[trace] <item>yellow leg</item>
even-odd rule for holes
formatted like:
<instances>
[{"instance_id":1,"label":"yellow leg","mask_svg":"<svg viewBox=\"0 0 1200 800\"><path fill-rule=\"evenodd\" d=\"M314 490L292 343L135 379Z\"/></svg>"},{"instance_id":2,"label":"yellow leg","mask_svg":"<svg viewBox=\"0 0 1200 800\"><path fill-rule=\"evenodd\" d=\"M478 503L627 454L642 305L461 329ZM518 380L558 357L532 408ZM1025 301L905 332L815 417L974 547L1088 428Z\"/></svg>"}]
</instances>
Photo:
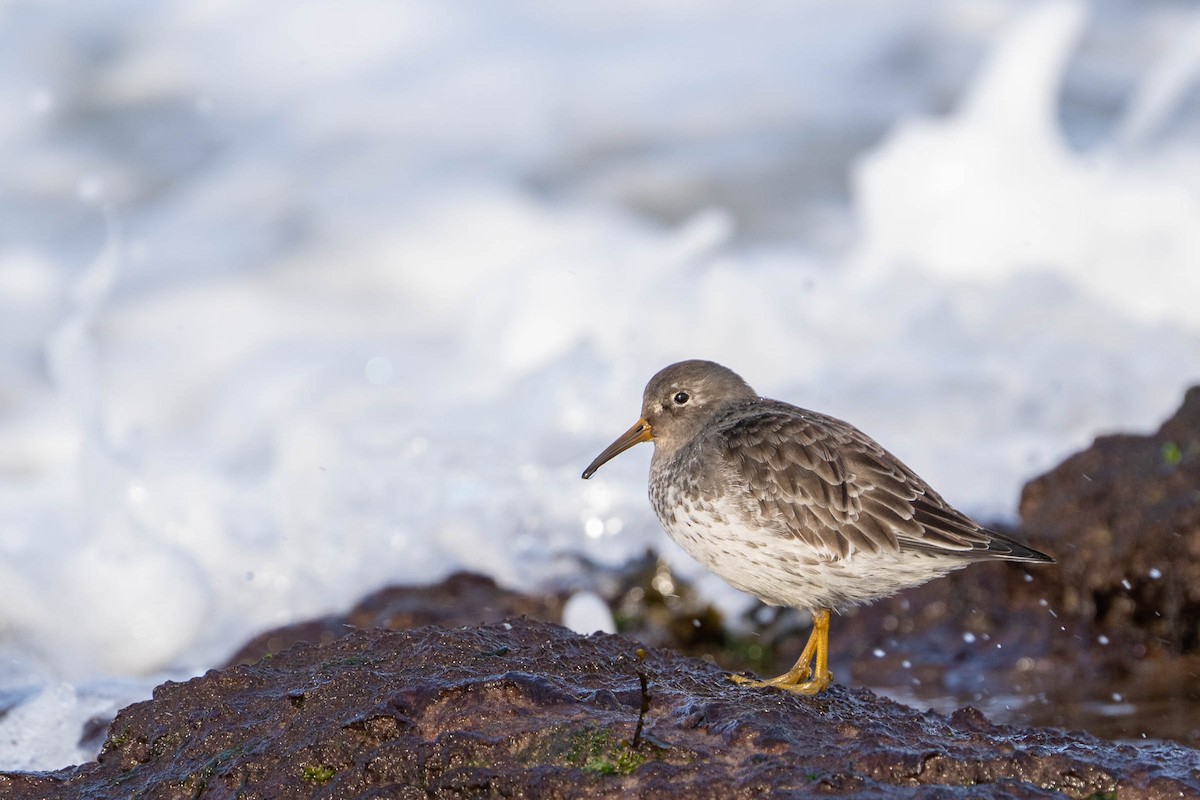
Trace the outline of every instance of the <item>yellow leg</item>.
<instances>
[{"instance_id":1,"label":"yellow leg","mask_svg":"<svg viewBox=\"0 0 1200 800\"><path fill-rule=\"evenodd\" d=\"M828 668L828 638L830 615L829 609L818 609L813 612L813 629L804 650L795 664L788 672L775 678L761 681L731 674L730 679L739 684L755 687L777 687L798 694L812 695L824 691L833 682L833 677Z\"/></svg>"}]
</instances>

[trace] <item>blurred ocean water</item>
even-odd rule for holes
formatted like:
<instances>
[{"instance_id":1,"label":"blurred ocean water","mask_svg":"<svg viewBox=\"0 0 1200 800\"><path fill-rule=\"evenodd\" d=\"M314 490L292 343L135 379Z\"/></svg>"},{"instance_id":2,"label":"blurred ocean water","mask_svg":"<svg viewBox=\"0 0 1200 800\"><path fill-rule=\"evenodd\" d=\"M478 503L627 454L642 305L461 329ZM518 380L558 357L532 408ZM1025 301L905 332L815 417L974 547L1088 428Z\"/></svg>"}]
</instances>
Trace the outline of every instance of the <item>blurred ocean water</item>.
<instances>
[{"instance_id":1,"label":"blurred ocean water","mask_svg":"<svg viewBox=\"0 0 1200 800\"><path fill-rule=\"evenodd\" d=\"M483 571L514 587L588 583L580 560L617 565L653 545L730 608L744 601L668 545L644 499L648 447L583 484L579 470L637 415L643 382L668 361L701 356L729 364L763 393L849 418L907 461L959 506L987 519L1012 518L1020 485L1103 431L1155 428L1200 372L1200 10L1175 2L916 2L698 3L122 2L88 5L16 1L0 6L0 443L0 768L55 768L92 757L83 725L147 694L156 682L212 667L255 631L340 607L387 582L430 582L459 567Z\"/></svg>"}]
</instances>

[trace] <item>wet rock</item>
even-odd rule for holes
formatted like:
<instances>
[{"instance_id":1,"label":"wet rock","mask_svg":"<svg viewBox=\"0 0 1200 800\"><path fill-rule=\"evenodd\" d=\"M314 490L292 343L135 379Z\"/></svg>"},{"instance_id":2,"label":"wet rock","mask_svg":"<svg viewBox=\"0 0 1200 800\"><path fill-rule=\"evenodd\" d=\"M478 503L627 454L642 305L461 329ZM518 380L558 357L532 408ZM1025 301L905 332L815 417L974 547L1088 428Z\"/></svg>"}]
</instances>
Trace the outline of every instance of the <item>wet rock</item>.
<instances>
[{"instance_id":1,"label":"wet rock","mask_svg":"<svg viewBox=\"0 0 1200 800\"><path fill-rule=\"evenodd\" d=\"M400 630L430 625L449 627L495 622L510 616L524 615L548 621L561 622L564 599L563 594L525 595L499 587L491 578L476 574L459 572L438 583L418 586L391 586L367 596L346 614L333 615L271 630L251 639L230 658L228 664L252 663L268 655L278 653L299 642L328 643L358 628L378 628Z\"/></svg>"},{"instance_id":2,"label":"wet rock","mask_svg":"<svg viewBox=\"0 0 1200 800\"><path fill-rule=\"evenodd\" d=\"M1044 589L1050 608L1056 609L1066 635L1054 638L1051 659L1058 663L1048 690L1069 713L1072 706L1097 709L1105 718L1119 722L1128 715L1141 718L1141 735L1169 737L1200 746L1200 386L1188 390L1181 408L1152 436L1107 435L1024 488L1020 509L1022 526L1059 558L1057 581Z\"/></svg>"},{"instance_id":3,"label":"wet rock","mask_svg":"<svg viewBox=\"0 0 1200 800\"><path fill-rule=\"evenodd\" d=\"M632 639L600 634L584 637L548 623L516 618L501 623L469 628L426 627L404 632L359 629L324 644L301 644L254 664L232 666L183 683L162 684L151 699L120 712L98 761L50 774L0 774L0 795L17 800L28 798L573 797L731 797L836 795L862 797L1087 797L1156 798L1200 795L1199 754L1172 744L1112 745L1083 734L996 726L968 708L948 717L911 710L863 690L838 686L815 699L735 686L713 665L666 650L643 651Z\"/></svg>"},{"instance_id":4,"label":"wet rock","mask_svg":"<svg viewBox=\"0 0 1200 800\"><path fill-rule=\"evenodd\" d=\"M227 661L227 665L253 662L300 642L329 643L359 627L401 630L428 625L451 627L493 622L511 616L525 616L551 622L561 622L568 591L522 594L498 586L490 577L461 571L436 584L388 587L366 597L348 612L296 623L262 633L245 644ZM617 570L589 567L596 589L609 599L619 631L649 646L670 647L692 656L722 655L719 662L733 670L764 668L762 648L753 649L754 641L730 631L720 613L688 583L676 577L655 553L647 551L641 558Z\"/></svg>"},{"instance_id":5,"label":"wet rock","mask_svg":"<svg viewBox=\"0 0 1200 800\"><path fill-rule=\"evenodd\" d=\"M1060 579L1053 601L1062 614L1088 621L1110 637L1175 654L1200 652L1200 386L1187 392L1182 408L1152 436L1117 435L1098 438L1090 449L1074 455L1046 475L1027 484L1020 505L1021 524L1060 557Z\"/></svg>"}]
</instances>

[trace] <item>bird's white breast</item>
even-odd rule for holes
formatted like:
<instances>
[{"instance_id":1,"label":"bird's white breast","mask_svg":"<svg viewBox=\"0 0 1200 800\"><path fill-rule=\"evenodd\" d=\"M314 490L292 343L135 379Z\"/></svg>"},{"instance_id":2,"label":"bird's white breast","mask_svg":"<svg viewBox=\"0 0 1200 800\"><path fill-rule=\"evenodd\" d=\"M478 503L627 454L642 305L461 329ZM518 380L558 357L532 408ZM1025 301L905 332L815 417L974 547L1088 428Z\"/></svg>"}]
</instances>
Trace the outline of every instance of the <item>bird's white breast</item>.
<instances>
[{"instance_id":1,"label":"bird's white breast","mask_svg":"<svg viewBox=\"0 0 1200 800\"><path fill-rule=\"evenodd\" d=\"M682 549L729 584L771 605L810 609L821 608L843 609L884 597L942 575L966 564L912 552L886 551L878 553L855 551L843 558L791 535L781 526L751 513L752 505L735 493L723 492L712 498L671 484L651 480L651 500L666 532Z\"/></svg>"}]
</instances>

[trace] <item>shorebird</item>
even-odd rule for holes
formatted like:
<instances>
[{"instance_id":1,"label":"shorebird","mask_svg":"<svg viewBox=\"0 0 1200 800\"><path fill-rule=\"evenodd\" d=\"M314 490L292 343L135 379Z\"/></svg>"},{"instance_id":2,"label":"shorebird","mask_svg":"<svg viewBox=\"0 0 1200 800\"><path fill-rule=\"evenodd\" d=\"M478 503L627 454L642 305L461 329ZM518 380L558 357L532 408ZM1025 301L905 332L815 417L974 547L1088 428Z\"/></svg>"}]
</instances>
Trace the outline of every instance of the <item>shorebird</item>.
<instances>
[{"instance_id":1,"label":"shorebird","mask_svg":"<svg viewBox=\"0 0 1200 800\"><path fill-rule=\"evenodd\" d=\"M605 462L640 442L654 442L648 494L663 528L685 551L732 586L770 604L811 610L814 628L796 664L782 676L762 681L731 675L734 681L753 686L775 686L798 694L817 694L834 680L827 666L830 613L879 599L978 561L995 560L1053 563L1054 559L1003 534L984 528L950 505L911 469L855 426L830 416L759 396L738 374L712 361L688 360L661 369L645 387L640 420L596 457L581 475L586 480Z\"/></svg>"}]
</instances>

